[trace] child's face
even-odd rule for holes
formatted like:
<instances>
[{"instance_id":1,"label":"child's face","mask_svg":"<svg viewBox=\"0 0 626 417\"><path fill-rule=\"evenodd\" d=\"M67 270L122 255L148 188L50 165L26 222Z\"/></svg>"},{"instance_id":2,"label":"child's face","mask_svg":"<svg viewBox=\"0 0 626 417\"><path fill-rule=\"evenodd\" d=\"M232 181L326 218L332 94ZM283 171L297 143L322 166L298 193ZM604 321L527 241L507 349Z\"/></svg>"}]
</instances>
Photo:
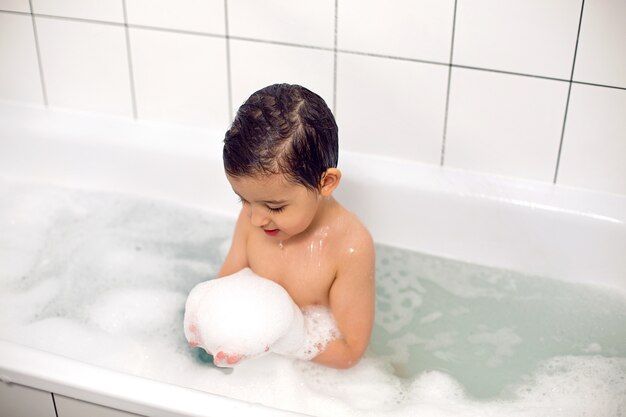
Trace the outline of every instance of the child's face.
<instances>
[{"instance_id":1,"label":"child's face","mask_svg":"<svg viewBox=\"0 0 626 417\"><path fill-rule=\"evenodd\" d=\"M249 217L252 226L262 229L266 236L282 241L306 231L313 222L318 211L319 205L321 199L319 193L312 191L301 185L290 182L281 174L271 174L273 175L253 177L255 176L235 177L228 175L226 176L236 194L240 197L243 204L243 209Z\"/></svg>"}]
</instances>

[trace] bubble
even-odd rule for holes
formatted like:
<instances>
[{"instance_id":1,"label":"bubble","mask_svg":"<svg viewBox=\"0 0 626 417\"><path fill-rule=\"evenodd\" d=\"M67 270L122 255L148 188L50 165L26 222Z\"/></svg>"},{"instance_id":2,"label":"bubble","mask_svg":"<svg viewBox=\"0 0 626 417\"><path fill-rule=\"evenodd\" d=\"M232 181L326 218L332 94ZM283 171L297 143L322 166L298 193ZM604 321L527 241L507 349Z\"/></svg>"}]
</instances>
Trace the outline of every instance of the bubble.
<instances>
[{"instance_id":1,"label":"bubble","mask_svg":"<svg viewBox=\"0 0 626 417\"><path fill-rule=\"evenodd\" d=\"M176 319L182 311L181 307L186 297L182 294L171 291L148 288L131 288L129 289L116 289L105 292L95 300L87 312L88 320L106 332L114 335L118 334L131 335L164 331L179 324Z\"/></svg>"},{"instance_id":2,"label":"bubble","mask_svg":"<svg viewBox=\"0 0 626 417\"><path fill-rule=\"evenodd\" d=\"M384 326L386 357L371 351L350 370L338 370L272 353L243 363L228 374L221 371L187 345L183 333L183 312L186 296L195 285L214 276L230 244L233 220L195 209L132 197L20 184L0 183L0 338L108 368L251 402L318 416L531 417L626 417L626 358L596 355L622 355L623 327L615 327L614 340L593 335L572 345L574 354L562 354L536 362L524 372L524 377L508 381L501 394L484 400L473 397L469 387L488 384L495 373L516 372L507 367L524 349L544 348L535 341L557 337L569 343L561 329L584 318L571 319L571 308L556 330L533 340L522 326L488 308L485 315L496 316L494 322L466 330L466 319L476 315L485 300L503 303L511 311L511 293L522 288L506 274L491 278L475 266L466 270L424 256L415 261L405 252L376 248L387 268L378 277L379 322ZM340 336L328 308L304 309L302 324L314 348ZM426 353L455 364L469 361L463 352L474 346L484 356L468 356L483 367L465 380L458 374L424 365ZM550 290L550 301L556 303L563 287L527 289L522 304L524 317L536 307L537 294ZM598 303L623 323L624 314L614 306L623 305L623 299ZM457 296L450 305L431 303L437 288ZM578 307L589 290L585 290L570 296ZM407 369L408 361L423 366L418 371ZM532 319L529 328L536 329L539 320ZM418 347L421 355L413 356L412 348Z\"/></svg>"},{"instance_id":3,"label":"bubble","mask_svg":"<svg viewBox=\"0 0 626 417\"><path fill-rule=\"evenodd\" d=\"M296 349L304 343L304 329L300 310L283 287L268 279L258 276L247 267L240 271L227 277L211 280L197 285L190 293L186 304L185 319L185 333L190 343L202 346L210 353L215 354L222 352L233 355L241 355L251 357L262 355L276 344L280 345L279 350L288 351Z\"/></svg>"},{"instance_id":4,"label":"bubble","mask_svg":"<svg viewBox=\"0 0 626 417\"><path fill-rule=\"evenodd\" d=\"M305 330L305 341L303 347L294 355L298 358L305 360L309 360L313 358L323 351L330 342L336 339L341 338L341 334L329 309L324 306L308 306L303 309L303 314Z\"/></svg>"}]
</instances>

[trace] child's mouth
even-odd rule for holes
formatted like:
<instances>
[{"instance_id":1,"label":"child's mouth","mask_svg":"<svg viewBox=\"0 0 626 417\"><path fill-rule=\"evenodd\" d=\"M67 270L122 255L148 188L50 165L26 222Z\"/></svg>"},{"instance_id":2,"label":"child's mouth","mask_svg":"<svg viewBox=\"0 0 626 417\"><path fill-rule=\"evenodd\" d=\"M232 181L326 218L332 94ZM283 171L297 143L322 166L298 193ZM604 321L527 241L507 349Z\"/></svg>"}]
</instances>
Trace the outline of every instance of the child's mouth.
<instances>
[{"instance_id":1,"label":"child's mouth","mask_svg":"<svg viewBox=\"0 0 626 417\"><path fill-rule=\"evenodd\" d=\"M263 229L266 234L270 236L274 236L279 233L279 229L270 229L272 230Z\"/></svg>"}]
</instances>

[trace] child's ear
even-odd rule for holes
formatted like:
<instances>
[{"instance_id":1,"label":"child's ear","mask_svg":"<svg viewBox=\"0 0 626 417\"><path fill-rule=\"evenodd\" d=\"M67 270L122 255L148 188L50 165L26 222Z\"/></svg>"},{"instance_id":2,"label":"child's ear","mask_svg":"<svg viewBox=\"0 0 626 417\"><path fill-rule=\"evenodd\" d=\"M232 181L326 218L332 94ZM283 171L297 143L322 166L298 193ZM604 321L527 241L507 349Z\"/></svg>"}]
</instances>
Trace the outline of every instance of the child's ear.
<instances>
[{"instance_id":1,"label":"child's ear","mask_svg":"<svg viewBox=\"0 0 626 417\"><path fill-rule=\"evenodd\" d=\"M326 197L330 196L337 187L341 179L341 173L339 169L335 168L328 168L322 176L320 183L320 193L322 197Z\"/></svg>"}]
</instances>

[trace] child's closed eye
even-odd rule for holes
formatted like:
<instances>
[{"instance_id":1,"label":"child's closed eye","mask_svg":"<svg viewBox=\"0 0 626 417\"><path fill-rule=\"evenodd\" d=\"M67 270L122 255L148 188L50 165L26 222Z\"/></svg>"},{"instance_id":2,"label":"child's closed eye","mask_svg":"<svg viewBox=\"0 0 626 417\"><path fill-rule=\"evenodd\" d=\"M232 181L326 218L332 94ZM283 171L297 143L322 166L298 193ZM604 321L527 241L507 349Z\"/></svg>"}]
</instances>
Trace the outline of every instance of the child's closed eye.
<instances>
[{"instance_id":1,"label":"child's closed eye","mask_svg":"<svg viewBox=\"0 0 626 417\"><path fill-rule=\"evenodd\" d=\"M284 210L286 206L275 207L267 206L266 204L266 207L270 213L280 213ZM249 204L247 200L243 199L241 196L237 196L238 198L239 203L240 203L243 205Z\"/></svg>"},{"instance_id":2,"label":"child's closed eye","mask_svg":"<svg viewBox=\"0 0 626 417\"><path fill-rule=\"evenodd\" d=\"M275 208L268 206L267 207L269 212L272 213L280 213L284 210L286 206L277 207Z\"/></svg>"}]
</instances>

